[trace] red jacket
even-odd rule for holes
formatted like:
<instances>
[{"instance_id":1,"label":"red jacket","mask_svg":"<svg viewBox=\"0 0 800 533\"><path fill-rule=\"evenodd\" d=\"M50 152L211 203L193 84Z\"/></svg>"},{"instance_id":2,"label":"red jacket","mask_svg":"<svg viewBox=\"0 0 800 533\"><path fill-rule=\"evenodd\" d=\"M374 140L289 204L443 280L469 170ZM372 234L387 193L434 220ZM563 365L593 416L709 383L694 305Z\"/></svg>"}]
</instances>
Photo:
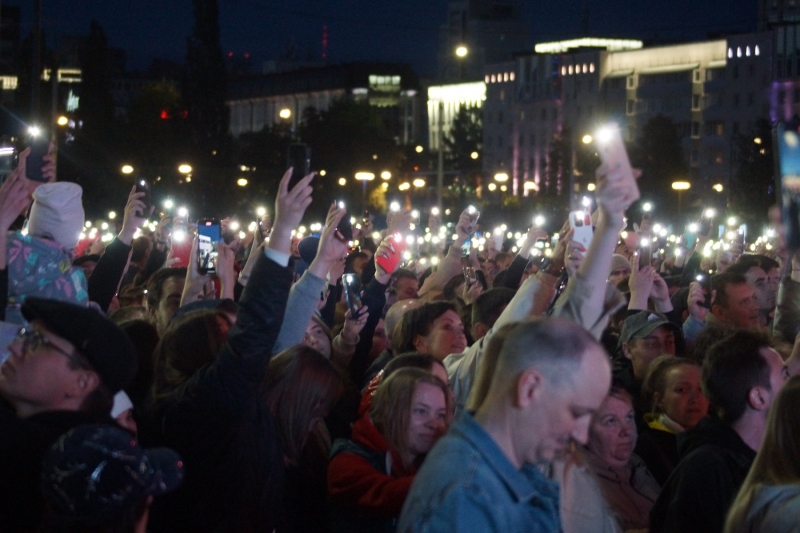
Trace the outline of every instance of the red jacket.
<instances>
[{"instance_id":1,"label":"red jacket","mask_svg":"<svg viewBox=\"0 0 800 533\"><path fill-rule=\"evenodd\" d=\"M354 507L387 517L398 517L417 471L406 470L397 451L391 448L384 437L371 422L369 415L365 414L353 426L351 439L348 446L332 458L328 468L328 490L332 504L347 507ZM383 458L383 468L379 470L366 458L367 454L379 459ZM351 451L356 448L364 451L364 456Z\"/></svg>"}]
</instances>

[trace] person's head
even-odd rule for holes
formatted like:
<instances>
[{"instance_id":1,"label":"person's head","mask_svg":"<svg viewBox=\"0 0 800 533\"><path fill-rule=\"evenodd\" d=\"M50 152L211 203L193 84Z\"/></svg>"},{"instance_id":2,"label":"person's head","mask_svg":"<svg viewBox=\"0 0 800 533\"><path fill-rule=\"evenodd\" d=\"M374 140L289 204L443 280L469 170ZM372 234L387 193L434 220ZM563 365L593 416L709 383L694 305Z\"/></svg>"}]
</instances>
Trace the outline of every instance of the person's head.
<instances>
[{"instance_id":1,"label":"person's head","mask_svg":"<svg viewBox=\"0 0 800 533\"><path fill-rule=\"evenodd\" d=\"M348 255L346 262L346 267L347 271L351 271L355 273L360 276L362 272L364 267L369 260L369 255L361 251L355 251Z\"/></svg>"},{"instance_id":2,"label":"person's head","mask_svg":"<svg viewBox=\"0 0 800 533\"><path fill-rule=\"evenodd\" d=\"M736 530L735 526L744 523L751 510L751 505L756 492L765 486L788 485L797 485L800 481L800 419L796 415L800 410L800 376L793 376L785 384L777 395L769 412L763 442L734 502L728 514L725 531Z\"/></svg>"},{"instance_id":3,"label":"person's head","mask_svg":"<svg viewBox=\"0 0 800 533\"><path fill-rule=\"evenodd\" d=\"M460 273L450 279L444 286L443 291L444 299L448 301L453 301L459 298L465 282L465 278L463 273Z\"/></svg>"},{"instance_id":4,"label":"person's head","mask_svg":"<svg viewBox=\"0 0 800 533\"><path fill-rule=\"evenodd\" d=\"M143 306L129 306L125 307L121 307L113 311L109 315L109 319L116 324L120 325L126 322L141 320L147 320L147 308Z\"/></svg>"},{"instance_id":5,"label":"person's head","mask_svg":"<svg viewBox=\"0 0 800 533\"><path fill-rule=\"evenodd\" d=\"M740 274L729 272L712 276L711 281L712 291L717 291L711 307L711 313L719 320L730 323L739 328L757 328L759 324L759 305L756 299L754 290L749 286L745 277Z\"/></svg>"},{"instance_id":6,"label":"person's head","mask_svg":"<svg viewBox=\"0 0 800 533\"><path fill-rule=\"evenodd\" d=\"M664 414L684 429L690 429L696 426L699 422L708 413L708 401L702 391L701 374L701 366L696 362L686 358L662 356L652 362L649 368L642 387L642 394L650 407L650 412L656 415Z\"/></svg>"},{"instance_id":7,"label":"person's head","mask_svg":"<svg viewBox=\"0 0 800 533\"><path fill-rule=\"evenodd\" d=\"M623 256L615 253L612 257L612 261L611 268L608 280L613 286L617 286L620 281L630 276L631 270L630 261Z\"/></svg>"},{"instance_id":8,"label":"person's head","mask_svg":"<svg viewBox=\"0 0 800 533\"><path fill-rule=\"evenodd\" d=\"M385 329L387 337L389 341L389 346L395 353L397 351L393 344L394 333L402 318L405 313L413 309L423 306L424 302L418 299L407 299L392 304L387 310L385 318Z\"/></svg>"},{"instance_id":9,"label":"person's head","mask_svg":"<svg viewBox=\"0 0 800 533\"><path fill-rule=\"evenodd\" d=\"M427 454L436 442L445 433L449 408L449 392L446 385L438 378L429 372L416 368L400 368L382 381L375 392L370 410L370 417L376 427L402 458L406 467L418 464L422 457Z\"/></svg>"},{"instance_id":10,"label":"person's head","mask_svg":"<svg viewBox=\"0 0 800 533\"><path fill-rule=\"evenodd\" d=\"M157 402L190 377L198 370L215 360L221 347L227 338L231 323L223 311L193 311L177 319L168 326L154 352L153 358L155 362L154 371L153 394Z\"/></svg>"},{"instance_id":11,"label":"person's head","mask_svg":"<svg viewBox=\"0 0 800 533\"><path fill-rule=\"evenodd\" d=\"M499 252L495 255L494 259L496 267L501 271L506 270L512 262L513 258L508 252Z\"/></svg>"},{"instance_id":12,"label":"person's head","mask_svg":"<svg viewBox=\"0 0 800 533\"><path fill-rule=\"evenodd\" d=\"M381 317L373 333L372 341L372 345L370 353L370 361L374 361L389 345L389 341L387 335L385 323L385 319Z\"/></svg>"},{"instance_id":13,"label":"person's head","mask_svg":"<svg viewBox=\"0 0 800 533\"><path fill-rule=\"evenodd\" d=\"M386 365L383 370L383 379L387 378L396 371L402 368L418 368L426 371L437 377L445 384L449 384L449 379L446 371L441 361L428 354L416 352L410 352L392 358Z\"/></svg>"},{"instance_id":14,"label":"person's head","mask_svg":"<svg viewBox=\"0 0 800 533\"><path fill-rule=\"evenodd\" d=\"M308 325L301 344L309 347L321 353L329 360L331 356L332 344L332 333L326 324L318 317L314 314Z\"/></svg>"},{"instance_id":15,"label":"person's head","mask_svg":"<svg viewBox=\"0 0 800 533\"><path fill-rule=\"evenodd\" d=\"M673 324L662 314L649 311L642 311L624 319L619 341L623 355L632 362L634 378L638 381L643 380L652 361L662 355L674 356L676 352L676 336L681 334L679 328Z\"/></svg>"},{"instance_id":16,"label":"person's head","mask_svg":"<svg viewBox=\"0 0 800 533\"><path fill-rule=\"evenodd\" d=\"M633 402L630 394L621 387L612 385L611 389L593 416L590 427L587 449L611 468L621 468L627 465L635 448L638 436L637 432Z\"/></svg>"},{"instance_id":17,"label":"person's head","mask_svg":"<svg viewBox=\"0 0 800 533\"><path fill-rule=\"evenodd\" d=\"M428 353L441 360L451 353L462 353L467 346L462 323L453 304L446 302L434 302L425 304L404 314L394 333L393 340L393 349L396 354L414 351Z\"/></svg>"},{"instance_id":18,"label":"person's head","mask_svg":"<svg viewBox=\"0 0 800 533\"><path fill-rule=\"evenodd\" d=\"M146 300L148 312L148 318L158 331L160 335L163 335L173 316L179 308L186 277L186 268L164 268L155 272L148 281Z\"/></svg>"},{"instance_id":19,"label":"person's head","mask_svg":"<svg viewBox=\"0 0 800 533\"><path fill-rule=\"evenodd\" d=\"M715 272L718 274L724 273L727 269L733 262L733 256L732 252L720 249L716 255L714 262L716 268Z\"/></svg>"},{"instance_id":20,"label":"person's head","mask_svg":"<svg viewBox=\"0 0 800 533\"><path fill-rule=\"evenodd\" d=\"M605 351L587 331L572 321L558 318L526 320L516 325L508 334L499 352L489 389L477 412L479 418L501 418L510 429L513 451L508 458L518 467L550 461L563 452L572 439L586 445L591 418L608 392L611 379L610 365Z\"/></svg>"},{"instance_id":21,"label":"person's head","mask_svg":"<svg viewBox=\"0 0 800 533\"><path fill-rule=\"evenodd\" d=\"M270 361L262 387L262 398L267 408L277 423L285 456L292 461L298 460L310 432L329 412L341 393L343 385L338 372L329 360L319 352L303 345L295 345L274 356Z\"/></svg>"},{"instance_id":22,"label":"person's head","mask_svg":"<svg viewBox=\"0 0 800 533\"><path fill-rule=\"evenodd\" d=\"M131 533L136 530L144 531L148 515L146 511L153 497L175 490L183 481L183 464L178 454L167 448L143 449L129 433L111 425L81 425L70 430L59 438L45 455L41 472L41 487L45 502L46 523L55 530L85 533Z\"/></svg>"},{"instance_id":23,"label":"person's head","mask_svg":"<svg viewBox=\"0 0 800 533\"><path fill-rule=\"evenodd\" d=\"M22 314L31 325L21 328L9 346L10 356L0 367L0 395L10 403L20 417L27 417L41 412L61 410L78 411L107 416L111 409L114 394L129 384L137 370L136 354L130 341L122 330L94 309L59 301L28 297L22 307Z\"/></svg>"},{"instance_id":24,"label":"person's head","mask_svg":"<svg viewBox=\"0 0 800 533\"><path fill-rule=\"evenodd\" d=\"M145 236L141 236L133 240L132 245L132 250L130 262L142 267L146 264L152 249L153 244L151 239Z\"/></svg>"},{"instance_id":25,"label":"person's head","mask_svg":"<svg viewBox=\"0 0 800 533\"><path fill-rule=\"evenodd\" d=\"M757 256L743 255L738 261L727 269L727 273L734 273L742 275L746 280L749 287L754 291L754 295L760 310L765 313L774 310L776 304L777 292L777 285L772 285L766 272L761 266L761 262Z\"/></svg>"},{"instance_id":26,"label":"person's head","mask_svg":"<svg viewBox=\"0 0 800 533\"><path fill-rule=\"evenodd\" d=\"M703 391L720 419L728 425L737 424L747 413L760 412L765 417L774 397L778 392L788 376L788 370L778 353L770 347L768 338L763 334L747 330L741 330L711 347L702 367Z\"/></svg>"},{"instance_id":27,"label":"person's head","mask_svg":"<svg viewBox=\"0 0 800 533\"><path fill-rule=\"evenodd\" d=\"M31 236L56 242L67 249L73 249L77 246L81 233L84 228L84 212L82 204L82 189L78 184L67 182L56 182L41 184L34 192L29 217L28 232Z\"/></svg>"},{"instance_id":28,"label":"person's head","mask_svg":"<svg viewBox=\"0 0 800 533\"><path fill-rule=\"evenodd\" d=\"M419 287L416 275L410 270L399 268L392 274L392 287L397 296L397 301L400 301L408 299L414 299L418 298L418 291Z\"/></svg>"},{"instance_id":29,"label":"person's head","mask_svg":"<svg viewBox=\"0 0 800 533\"><path fill-rule=\"evenodd\" d=\"M477 340L485 336L488 331L493 327L495 323L515 294L515 291L507 288L493 288L479 295L476 299L472 307L472 324L473 338Z\"/></svg>"},{"instance_id":30,"label":"person's head","mask_svg":"<svg viewBox=\"0 0 800 533\"><path fill-rule=\"evenodd\" d=\"M91 276L101 256L97 254L88 254L79 257L73 260L73 266L79 267L83 270L84 274L87 279Z\"/></svg>"}]
</instances>

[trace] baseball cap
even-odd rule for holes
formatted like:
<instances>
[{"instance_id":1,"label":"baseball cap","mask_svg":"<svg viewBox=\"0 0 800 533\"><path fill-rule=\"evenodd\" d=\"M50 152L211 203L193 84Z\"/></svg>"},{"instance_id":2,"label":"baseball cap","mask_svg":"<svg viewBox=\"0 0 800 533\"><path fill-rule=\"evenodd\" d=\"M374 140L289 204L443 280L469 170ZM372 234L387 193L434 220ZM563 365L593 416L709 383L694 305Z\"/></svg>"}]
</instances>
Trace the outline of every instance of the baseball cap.
<instances>
[{"instance_id":1,"label":"baseball cap","mask_svg":"<svg viewBox=\"0 0 800 533\"><path fill-rule=\"evenodd\" d=\"M136 353L131 341L123 330L99 312L93 308L60 301L28 296L24 302L21 310L25 319L29 321L40 319L50 331L70 342L89 362L111 392L115 393L128 385L136 375L138 364Z\"/></svg>"},{"instance_id":2,"label":"baseball cap","mask_svg":"<svg viewBox=\"0 0 800 533\"><path fill-rule=\"evenodd\" d=\"M143 449L131 434L114 425L93 424L77 426L61 436L45 455L42 467L41 482L44 496L57 515L72 521L103 524L124 517L132 506L138 506L144 497L167 493L177 488L182 483L184 468L180 455L168 448Z\"/></svg>"},{"instance_id":3,"label":"baseball cap","mask_svg":"<svg viewBox=\"0 0 800 533\"><path fill-rule=\"evenodd\" d=\"M313 261L317 253L318 247L320 241L319 237L309 236L301 240L298 244L298 251L301 259L306 263L310 265Z\"/></svg>"},{"instance_id":4,"label":"baseball cap","mask_svg":"<svg viewBox=\"0 0 800 533\"><path fill-rule=\"evenodd\" d=\"M626 318L623 324L619 340L618 346L628 343L632 339L642 338L648 336L659 327L666 326L677 332L681 329L675 324L669 321L665 315L657 312L649 311L641 311Z\"/></svg>"}]
</instances>

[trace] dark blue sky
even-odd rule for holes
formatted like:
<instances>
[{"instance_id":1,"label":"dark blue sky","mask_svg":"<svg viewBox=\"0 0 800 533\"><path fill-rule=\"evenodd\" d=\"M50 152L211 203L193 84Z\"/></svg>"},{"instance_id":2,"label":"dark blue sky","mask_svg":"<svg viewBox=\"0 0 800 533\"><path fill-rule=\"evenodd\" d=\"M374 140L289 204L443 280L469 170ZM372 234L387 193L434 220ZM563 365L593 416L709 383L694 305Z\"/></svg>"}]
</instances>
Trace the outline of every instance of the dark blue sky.
<instances>
[{"instance_id":1,"label":"dark blue sky","mask_svg":"<svg viewBox=\"0 0 800 533\"><path fill-rule=\"evenodd\" d=\"M407 61L423 76L435 75L438 29L446 16L447 0L219 0L223 50L240 55L248 51L257 62L276 57L292 42L303 57L310 48L318 57L321 48L322 26L328 25L328 59L334 62L361 60ZM525 19L529 21L534 42L572 37L581 34L584 6L588 7L590 33L594 35L651 39L690 40L704 39L708 31L754 31L756 27L757 0L523 0ZM43 0L44 25L50 39L54 35L87 34L90 19L96 19L105 30L112 45L126 50L129 68L145 68L154 57L184 61L186 40L193 23L191 0ZM23 5L23 35L32 25L32 0L5 0L4 5Z\"/></svg>"}]
</instances>

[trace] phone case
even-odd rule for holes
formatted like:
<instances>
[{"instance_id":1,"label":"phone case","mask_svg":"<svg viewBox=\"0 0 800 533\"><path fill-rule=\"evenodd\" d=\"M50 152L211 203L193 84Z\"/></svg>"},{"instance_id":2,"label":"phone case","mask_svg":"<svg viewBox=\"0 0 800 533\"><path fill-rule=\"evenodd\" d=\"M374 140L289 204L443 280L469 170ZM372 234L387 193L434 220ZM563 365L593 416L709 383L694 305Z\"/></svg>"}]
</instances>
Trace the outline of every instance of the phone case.
<instances>
[{"instance_id":1,"label":"phone case","mask_svg":"<svg viewBox=\"0 0 800 533\"><path fill-rule=\"evenodd\" d=\"M633 201L641 197L635 180L626 149L618 126L614 125L608 129L607 135L607 139L598 143L598 153L601 160L611 174L627 181L631 189L635 191Z\"/></svg>"},{"instance_id":2,"label":"phone case","mask_svg":"<svg viewBox=\"0 0 800 533\"><path fill-rule=\"evenodd\" d=\"M397 233L390 237L394 252L388 250L389 257L378 256L376 259L377 264L386 272L394 272L400 262L403 252L406 248L406 243L401 234Z\"/></svg>"},{"instance_id":3,"label":"phone case","mask_svg":"<svg viewBox=\"0 0 800 533\"><path fill-rule=\"evenodd\" d=\"M570 227L574 230L573 241L580 243L588 250L589 246L591 243L593 235L593 228L591 224L591 219L589 214L584 211L572 211L569 216Z\"/></svg>"}]
</instances>

